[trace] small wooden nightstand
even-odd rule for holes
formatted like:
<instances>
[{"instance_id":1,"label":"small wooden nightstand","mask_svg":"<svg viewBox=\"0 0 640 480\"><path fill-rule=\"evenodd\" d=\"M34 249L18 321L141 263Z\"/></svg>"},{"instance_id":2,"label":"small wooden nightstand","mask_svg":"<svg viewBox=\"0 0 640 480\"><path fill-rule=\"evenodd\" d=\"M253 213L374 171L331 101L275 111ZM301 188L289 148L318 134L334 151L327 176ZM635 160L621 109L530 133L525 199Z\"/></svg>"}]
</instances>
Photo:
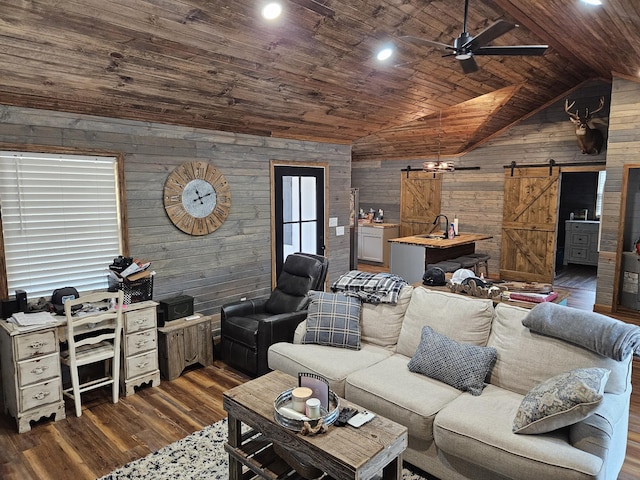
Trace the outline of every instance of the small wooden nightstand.
<instances>
[{"instance_id":1,"label":"small wooden nightstand","mask_svg":"<svg viewBox=\"0 0 640 480\"><path fill-rule=\"evenodd\" d=\"M168 380L172 380L180 376L186 367L196 364L207 366L213 364L213 344L211 332L211 321L215 316L200 316L200 318L189 320L184 318L166 322L164 326L158 328L159 355L160 371L162 376Z\"/></svg>"}]
</instances>

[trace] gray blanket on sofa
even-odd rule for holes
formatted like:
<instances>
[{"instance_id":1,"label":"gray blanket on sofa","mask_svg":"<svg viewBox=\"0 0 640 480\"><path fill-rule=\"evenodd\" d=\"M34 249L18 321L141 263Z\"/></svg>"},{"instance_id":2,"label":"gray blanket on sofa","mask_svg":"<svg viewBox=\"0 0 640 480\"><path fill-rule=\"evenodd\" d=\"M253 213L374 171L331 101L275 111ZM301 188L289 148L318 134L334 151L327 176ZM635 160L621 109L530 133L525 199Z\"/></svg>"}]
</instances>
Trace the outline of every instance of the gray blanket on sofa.
<instances>
[{"instance_id":1,"label":"gray blanket on sofa","mask_svg":"<svg viewBox=\"0 0 640 480\"><path fill-rule=\"evenodd\" d=\"M552 303L547 302L536 305L521 322L532 331L564 340L578 345L600 354L619 361L625 358L630 354L640 355L640 327L620 321L604 315L559 305Z\"/></svg>"}]
</instances>

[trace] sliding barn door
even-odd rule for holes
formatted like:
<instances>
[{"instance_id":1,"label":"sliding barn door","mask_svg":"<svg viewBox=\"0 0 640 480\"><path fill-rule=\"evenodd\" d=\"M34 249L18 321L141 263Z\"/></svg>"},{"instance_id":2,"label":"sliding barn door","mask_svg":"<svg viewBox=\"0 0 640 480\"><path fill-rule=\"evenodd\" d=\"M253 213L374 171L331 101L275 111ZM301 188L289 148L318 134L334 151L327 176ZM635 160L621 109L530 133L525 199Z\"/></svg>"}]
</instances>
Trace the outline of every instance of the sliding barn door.
<instances>
[{"instance_id":1,"label":"sliding barn door","mask_svg":"<svg viewBox=\"0 0 640 480\"><path fill-rule=\"evenodd\" d=\"M432 222L440 212L441 190L441 175L420 171L401 172L400 226L400 237L429 233L433 227Z\"/></svg>"},{"instance_id":2,"label":"sliding barn door","mask_svg":"<svg viewBox=\"0 0 640 480\"><path fill-rule=\"evenodd\" d=\"M501 278L507 280L552 283L554 277L556 230L559 192L559 167L537 167L506 169L505 174L501 258Z\"/></svg>"}]
</instances>

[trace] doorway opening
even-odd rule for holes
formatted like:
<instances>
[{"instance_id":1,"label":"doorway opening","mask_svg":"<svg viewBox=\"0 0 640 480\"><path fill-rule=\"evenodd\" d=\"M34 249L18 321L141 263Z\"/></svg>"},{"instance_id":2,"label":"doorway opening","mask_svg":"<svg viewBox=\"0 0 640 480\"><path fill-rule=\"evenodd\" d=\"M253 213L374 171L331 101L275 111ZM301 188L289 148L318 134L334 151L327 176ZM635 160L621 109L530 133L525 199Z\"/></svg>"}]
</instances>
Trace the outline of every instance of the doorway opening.
<instances>
[{"instance_id":1,"label":"doorway opening","mask_svg":"<svg viewBox=\"0 0 640 480\"><path fill-rule=\"evenodd\" d=\"M600 219L602 208L602 197L606 174L603 166L585 171L562 171L558 212L558 224L556 242L556 270L553 285L573 289L572 295L581 295L589 298L592 305L595 301L600 231Z\"/></svg>"}]
</instances>

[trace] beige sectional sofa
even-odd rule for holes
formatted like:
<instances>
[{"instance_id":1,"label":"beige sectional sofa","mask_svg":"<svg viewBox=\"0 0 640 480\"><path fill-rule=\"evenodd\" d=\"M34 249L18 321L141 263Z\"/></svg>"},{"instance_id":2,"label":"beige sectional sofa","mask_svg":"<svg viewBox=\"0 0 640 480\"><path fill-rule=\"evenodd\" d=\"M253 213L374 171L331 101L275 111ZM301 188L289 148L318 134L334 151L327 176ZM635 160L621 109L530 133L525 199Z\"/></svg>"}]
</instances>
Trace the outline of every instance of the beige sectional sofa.
<instances>
[{"instance_id":1,"label":"beige sectional sofa","mask_svg":"<svg viewBox=\"0 0 640 480\"><path fill-rule=\"evenodd\" d=\"M493 305L492 301L418 287L404 286L396 304L362 304L360 320L361 348L357 350L301 342L305 335L306 321L298 326L293 343L278 343L270 346L268 358L270 368L294 375L304 370L326 376L336 394L409 427L409 444L404 460L441 479L616 479L624 461L627 439L632 355L628 354L621 360L615 360L563 340L533 332L521 323L531 310L504 304ZM574 369L598 367L610 372L603 380L604 389L595 411L576 423L539 434L519 434L513 432L513 423L524 397L541 382ZM419 347L424 325L456 342L495 348L496 358L486 377L486 383L480 395L472 395L428 376L410 371L407 365ZM599 320L597 315L588 313L584 328ZM562 423L563 417L551 415L548 419ZM570 316L574 310L562 306Z\"/></svg>"}]
</instances>

